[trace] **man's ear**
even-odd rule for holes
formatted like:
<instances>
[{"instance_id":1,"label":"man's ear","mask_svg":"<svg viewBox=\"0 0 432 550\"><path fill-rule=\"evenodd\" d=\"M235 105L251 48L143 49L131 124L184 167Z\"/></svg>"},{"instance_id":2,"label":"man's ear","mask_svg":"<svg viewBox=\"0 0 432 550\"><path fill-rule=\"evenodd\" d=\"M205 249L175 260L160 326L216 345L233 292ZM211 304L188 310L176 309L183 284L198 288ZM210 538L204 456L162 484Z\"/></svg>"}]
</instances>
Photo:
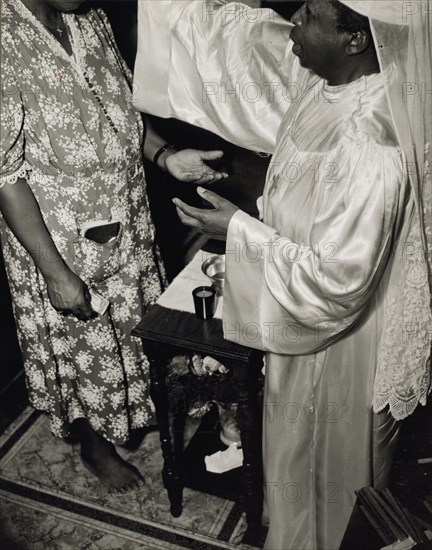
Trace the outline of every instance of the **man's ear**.
<instances>
[{"instance_id":1,"label":"man's ear","mask_svg":"<svg viewBox=\"0 0 432 550\"><path fill-rule=\"evenodd\" d=\"M345 53L350 56L357 55L363 52L368 49L370 42L370 37L368 33L362 30L352 33L350 40L346 46Z\"/></svg>"}]
</instances>

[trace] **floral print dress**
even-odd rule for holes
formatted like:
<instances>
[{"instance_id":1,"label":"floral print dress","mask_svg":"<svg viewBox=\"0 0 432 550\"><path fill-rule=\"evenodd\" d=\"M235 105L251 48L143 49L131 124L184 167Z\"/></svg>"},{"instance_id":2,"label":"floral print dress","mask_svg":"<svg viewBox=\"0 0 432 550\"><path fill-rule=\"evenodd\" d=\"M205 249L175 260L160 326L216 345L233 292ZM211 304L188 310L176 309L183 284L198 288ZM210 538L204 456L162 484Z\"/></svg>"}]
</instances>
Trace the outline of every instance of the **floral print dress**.
<instances>
[{"instance_id":1,"label":"floral print dress","mask_svg":"<svg viewBox=\"0 0 432 550\"><path fill-rule=\"evenodd\" d=\"M164 279L154 242L154 231L149 211L142 157L143 129L140 115L134 110L129 73L117 49L106 15L98 9L76 14L62 14L73 52L70 56L54 37L19 0L2 0L2 23L1 50L2 88L1 92L2 130L0 185L13 185L19 177L25 177L39 205L43 218L56 246L70 268L111 303L107 313L87 322L60 314L51 306L43 277L28 254L1 219L1 237L31 404L50 415L52 432L59 437L67 435L74 419L85 416L96 431L114 443L124 443L133 429L153 422L153 407L149 396L148 363L137 338L131 336L131 331L151 304L159 297ZM113 248L84 238L81 228L86 221L120 220L120 232ZM49 255L51 251L40 248L35 253Z\"/></svg>"}]
</instances>

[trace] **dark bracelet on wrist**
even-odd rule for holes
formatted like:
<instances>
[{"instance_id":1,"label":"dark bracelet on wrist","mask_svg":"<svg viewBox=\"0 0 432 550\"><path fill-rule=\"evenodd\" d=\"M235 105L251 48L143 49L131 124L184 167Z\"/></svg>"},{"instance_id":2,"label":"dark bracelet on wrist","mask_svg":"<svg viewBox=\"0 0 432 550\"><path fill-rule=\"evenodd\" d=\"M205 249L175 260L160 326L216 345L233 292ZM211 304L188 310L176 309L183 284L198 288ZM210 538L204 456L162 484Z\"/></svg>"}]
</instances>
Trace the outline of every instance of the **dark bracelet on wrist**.
<instances>
[{"instance_id":1,"label":"dark bracelet on wrist","mask_svg":"<svg viewBox=\"0 0 432 550\"><path fill-rule=\"evenodd\" d=\"M158 149L153 158L153 162L157 165L157 163L161 155L166 151L171 149L175 149L175 145L166 143L162 147Z\"/></svg>"}]
</instances>

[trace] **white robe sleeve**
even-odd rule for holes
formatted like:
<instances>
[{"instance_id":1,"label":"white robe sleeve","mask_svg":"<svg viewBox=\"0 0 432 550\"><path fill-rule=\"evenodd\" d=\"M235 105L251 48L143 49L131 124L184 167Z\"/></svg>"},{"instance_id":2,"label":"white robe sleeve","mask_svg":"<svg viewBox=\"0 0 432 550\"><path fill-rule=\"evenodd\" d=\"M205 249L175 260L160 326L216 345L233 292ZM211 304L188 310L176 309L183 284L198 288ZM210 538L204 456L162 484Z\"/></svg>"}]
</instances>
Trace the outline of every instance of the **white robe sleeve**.
<instances>
[{"instance_id":1,"label":"white robe sleeve","mask_svg":"<svg viewBox=\"0 0 432 550\"><path fill-rule=\"evenodd\" d=\"M377 287L389 260L395 229L404 201L403 172L401 154L398 148L367 144L350 147L341 153L340 164L344 166L335 200L323 207L315 217L310 235L311 241L307 243L294 242L274 229L241 211L237 212L230 222L226 250L227 273L224 292L223 321L225 338L243 345L277 353L297 355L315 352L326 347L341 337L361 315ZM290 212L296 206L287 204L286 213Z\"/></svg>"},{"instance_id":2,"label":"white robe sleeve","mask_svg":"<svg viewBox=\"0 0 432 550\"><path fill-rule=\"evenodd\" d=\"M210 2L199 0L148 0L139 3L138 20L138 48L134 76L134 100L136 109L165 118L174 117L208 130L239 146L258 151L272 153L281 121L290 104L287 91L293 59L289 37L292 25L269 9L252 9L245 5L237 3L226 4L218 0Z\"/></svg>"}]
</instances>

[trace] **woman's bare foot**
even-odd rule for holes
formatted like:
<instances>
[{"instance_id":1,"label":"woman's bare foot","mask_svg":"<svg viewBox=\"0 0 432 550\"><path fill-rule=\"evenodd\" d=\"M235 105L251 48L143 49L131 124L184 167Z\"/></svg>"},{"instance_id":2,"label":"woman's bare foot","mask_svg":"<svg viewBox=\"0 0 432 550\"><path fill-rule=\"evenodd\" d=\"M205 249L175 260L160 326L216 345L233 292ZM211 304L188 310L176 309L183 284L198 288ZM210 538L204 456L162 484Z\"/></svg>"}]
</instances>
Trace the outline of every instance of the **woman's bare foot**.
<instances>
[{"instance_id":1,"label":"woman's bare foot","mask_svg":"<svg viewBox=\"0 0 432 550\"><path fill-rule=\"evenodd\" d=\"M124 460L117 452L113 444L94 431L86 419L80 418L73 423L73 431L79 436L81 444L81 459L86 468L93 474L98 477L103 484L107 486L109 492L124 493L133 489L139 488L143 483L144 479L136 467Z\"/></svg>"}]
</instances>

